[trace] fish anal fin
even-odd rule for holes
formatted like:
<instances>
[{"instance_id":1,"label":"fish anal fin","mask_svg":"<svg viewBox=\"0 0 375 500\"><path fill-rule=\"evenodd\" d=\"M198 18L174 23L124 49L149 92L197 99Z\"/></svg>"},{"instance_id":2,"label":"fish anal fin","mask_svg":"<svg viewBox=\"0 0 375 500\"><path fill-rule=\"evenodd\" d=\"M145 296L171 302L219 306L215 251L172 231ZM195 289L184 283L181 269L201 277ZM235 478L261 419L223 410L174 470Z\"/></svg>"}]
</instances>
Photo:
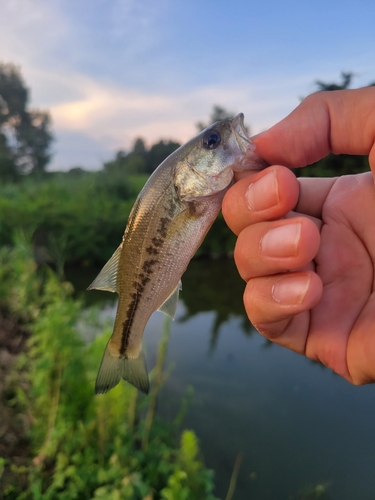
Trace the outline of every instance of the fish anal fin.
<instances>
[{"instance_id":1,"label":"fish anal fin","mask_svg":"<svg viewBox=\"0 0 375 500\"><path fill-rule=\"evenodd\" d=\"M117 292L117 282L118 268L121 250L121 244L116 250L112 256L102 269L98 275L88 288L88 290L94 289L112 292Z\"/></svg>"},{"instance_id":2,"label":"fish anal fin","mask_svg":"<svg viewBox=\"0 0 375 500\"><path fill-rule=\"evenodd\" d=\"M166 314L172 318L173 319L175 318L178 301L179 296L179 292L182 288L182 287L181 279L176 287L170 295L164 302L160 307L158 310Z\"/></svg>"},{"instance_id":3,"label":"fish anal fin","mask_svg":"<svg viewBox=\"0 0 375 500\"><path fill-rule=\"evenodd\" d=\"M98 373L95 386L95 394L101 394L106 393L120 382L121 377L133 385L142 392L148 394L149 390L149 381L145 358L143 351L142 350L137 358L116 357L112 355L107 344Z\"/></svg>"}]
</instances>

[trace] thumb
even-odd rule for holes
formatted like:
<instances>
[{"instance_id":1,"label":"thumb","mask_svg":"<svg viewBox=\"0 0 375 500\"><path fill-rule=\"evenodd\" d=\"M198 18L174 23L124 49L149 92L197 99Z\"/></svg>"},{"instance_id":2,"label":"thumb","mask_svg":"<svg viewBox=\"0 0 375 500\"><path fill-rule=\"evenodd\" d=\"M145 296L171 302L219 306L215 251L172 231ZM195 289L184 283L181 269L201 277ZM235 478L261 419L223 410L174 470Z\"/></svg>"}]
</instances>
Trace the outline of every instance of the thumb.
<instances>
[{"instance_id":1,"label":"thumb","mask_svg":"<svg viewBox=\"0 0 375 500\"><path fill-rule=\"evenodd\" d=\"M320 92L310 95L289 115L275 126L253 138L258 154L271 164L280 164L290 167L301 167L317 161L331 152L338 154L345 154L370 155L370 163L375 171L375 87L368 87L363 89Z\"/></svg>"}]
</instances>

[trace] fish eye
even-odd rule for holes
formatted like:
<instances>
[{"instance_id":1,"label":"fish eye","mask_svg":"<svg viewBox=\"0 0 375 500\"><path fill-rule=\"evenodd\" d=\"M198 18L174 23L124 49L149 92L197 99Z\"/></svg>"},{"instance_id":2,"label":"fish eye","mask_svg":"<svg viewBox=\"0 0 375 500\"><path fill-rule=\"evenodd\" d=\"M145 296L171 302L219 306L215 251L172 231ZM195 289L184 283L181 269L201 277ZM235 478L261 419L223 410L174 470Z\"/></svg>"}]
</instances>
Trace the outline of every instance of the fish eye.
<instances>
[{"instance_id":1,"label":"fish eye","mask_svg":"<svg viewBox=\"0 0 375 500\"><path fill-rule=\"evenodd\" d=\"M216 149L219 145L221 141L221 136L219 132L215 130L211 130L206 132L206 133L203 137L203 147L206 149L212 150Z\"/></svg>"}]
</instances>

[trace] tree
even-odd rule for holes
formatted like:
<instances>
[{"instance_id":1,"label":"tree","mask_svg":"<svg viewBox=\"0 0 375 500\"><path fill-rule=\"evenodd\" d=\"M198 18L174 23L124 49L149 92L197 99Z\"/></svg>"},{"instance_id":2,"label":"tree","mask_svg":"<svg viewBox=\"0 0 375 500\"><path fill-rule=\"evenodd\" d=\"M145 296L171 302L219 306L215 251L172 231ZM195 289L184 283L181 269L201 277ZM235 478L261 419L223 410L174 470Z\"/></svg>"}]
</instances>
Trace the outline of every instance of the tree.
<instances>
[{"instance_id":1,"label":"tree","mask_svg":"<svg viewBox=\"0 0 375 500\"><path fill-rule=\"evenodd\" d=\"M318 87L318 91L328 91L341 90L349 88L353 78L354 74L351 72L341 72L342 83L328 83L317 80L315 83Z\"/></svg>"},{"instance_id":2,"label":"tree","mask_svg":"<svg viewBox=\"0 0 375 500\"><path fill-rule=\"evenodd\" d=\"M146 165L145 161L144 156L133 151L128 154L121 150L116 153L115 159L108 162L104 163L104 172L113 176L117 176L125 178L126 176L136 174L142 174L146 173Z\"/></svg>"},{"instance_id":3,"label":"tree","mask_svg":"<svg viewBox=\"0 0 375 500\"><path fill-rule=\"evenodd\" d=\"M146 172L151 173L173 152L180 147L179 143L169 140L168 141L162 140L157 143L152 145L150 149L147 152L145 157L146 165Z\"/></svg>"},{"instance_id":4,"label":"tree","mask_svg":"<svg viewBox=\"0 0 375 500\"><path fill-rule=\"evenodd\" d=\"M4 181L15 181L18 177L14 162L13 155L10 149L7 144L6 137L3 133L0 132L0 178Z\"/></svg>"},{"instance_id":5,"label":"tree","mask_svg":"<svg viewBox=\"0 0 375 500\"><path fill-rule=\"evenodd\" d=\"M141 138L136 138L133 146L132 152L137 154L141 156L143 156L145 155L147 151L145 143L143 139Z\"/></svg>"},{"instance_id":6,"label":"tree","mask_svg":"<svg viewBox=\"0 0 375 500\"><path fill-rule=\"evenodd\" d=\"M209 118L209 122L206 124L199 122L196 125L198 129L199 132L203 130L212 124L218 121L221 121L226 119L231 118L236 114L234 112L228 111L224 108L218 105L214 105L211 114ZM244 126L246 127L244 127L248 135L250 135L250 131L248 127Z\"/></svg>"},{"instance_id":7,"label":"tree","mask_svg":"<svg viewBox=\"0 0 375 500\"><path fill-rule=\"evenodd\" d=\"M196 125L198 129L198 131L201 131L217 121L220 121L226 119L234 117L234 113L228 111L224 108L218 105L214 105L211 114L209 118L209 122L206 124L199 122Z\"/></svg>"},{"instance_id":8,"label":"tree","mask_svg":"<svg viewBox=\"0 0 375 500\"><path fill-rule=\"evenodd\" d=\"M50 127L50 117L48 112L28 109L29 92L25 85L19 68L10 63L0 63L0 176L16 179L20 174L39 173L43 173L50 158L49 149L52 138Z\"/></svg>"}]
</instances>

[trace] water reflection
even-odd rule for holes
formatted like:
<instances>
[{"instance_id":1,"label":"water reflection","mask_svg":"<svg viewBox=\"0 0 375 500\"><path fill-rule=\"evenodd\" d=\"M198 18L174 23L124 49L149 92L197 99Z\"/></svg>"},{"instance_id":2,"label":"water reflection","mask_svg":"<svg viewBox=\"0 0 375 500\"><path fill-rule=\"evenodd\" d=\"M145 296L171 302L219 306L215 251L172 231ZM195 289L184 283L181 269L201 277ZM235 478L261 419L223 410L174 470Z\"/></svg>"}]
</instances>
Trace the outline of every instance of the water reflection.
<instances>
[{"instance_id":1,"label":"water reflection","mask_svg":"<svg viewBox=\"0 0 375 500\"><path fill-rule=\"evenodd\" d=\"M231 317L236 316L240 318L241 325L241 329L245 335L249 335L253 330L245 311L243 304L243 295L245 284L236 271L234 261L230 259L202 260L200 259L192 261L182 279L183 287L181 294L181 299L185 305L186 313L177 321L184 322L190 319L197 314L205 312L213 312L215 317L210 335L210 349L213 350L217 344L218 339L221 326L228 321Z\"/></svg>"},{"instance_id":2,"label":"water reflection","mask_svg":"<svg viewBox=\"0 0 375 500\"><path fill-rule=\"evenodd\" d=\"M375 412L375 386L354 387L328 370L295 353L276 345L268 349L271 344L259 335L249 335L252 330L244 310L242 300L244 284L235 270L234 262L229 260L200 260L192 262L183 278L183 288L176 321L172 323L166 363L167 369L174 368L164 387L159 402L159 411L164 418L172 420L180 408L181 399L188 385L194 385L194 394L183 425L196 431L201 442L206 464L216 471L217 496L225 498L235 459L242 452L243 458L235 495L236 500L293 500L318 497L334 500L373 500L375 490L375 429L373 424ZM97 269L87 269L84 274L73 270L67 272L68 279L72 280L86 303L100 302L102 311L111 314L112 324L117 294L83 291L96 275ZM153 367L164 318L160 312L151 317L144 333L148 367ZM208 346L215 347L207 356ZM323 489L329 490L325 497Z\"/></svg>"},{"instance_id":3,"label":"water reflection","mask_svg":"<svg viewBox=\"0 0 375 500\"><path fill-rule=\"evenodd\" d=\"M239 275L232 259L222 258L224 259L198 259L191 261L182 279L182 290L180 298L184 305L184 314L178 317L177 322L184 323L200 313L209 312L215 315L210 334L210 352L214 350L217 344L220 332L220 328L234 316L240 320L240 329L247 337L253 330L245 311L243 304L243 295L245 284ZM114 304L118 297L114 294L95 290L86 293L86 289L100 271L98 268L67 268L66 273L67 279L73 283L78 296L83 298L86 305L103 304Z\"/></svg>"}]
</instances>

